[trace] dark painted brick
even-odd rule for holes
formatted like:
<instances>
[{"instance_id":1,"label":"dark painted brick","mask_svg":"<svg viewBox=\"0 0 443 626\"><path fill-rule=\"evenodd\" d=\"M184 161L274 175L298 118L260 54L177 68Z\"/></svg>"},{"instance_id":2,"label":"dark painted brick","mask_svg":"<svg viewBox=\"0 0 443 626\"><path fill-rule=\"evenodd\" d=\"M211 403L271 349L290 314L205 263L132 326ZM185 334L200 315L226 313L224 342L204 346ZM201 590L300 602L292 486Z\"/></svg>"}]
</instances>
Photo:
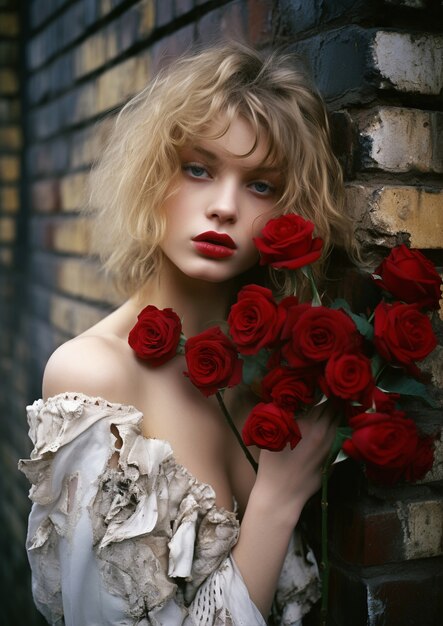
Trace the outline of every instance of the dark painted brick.
<instances>
[{"instance_id":1,"label":"dark painted brick","mask_svg":"<svg viewBox=\"0 0 443 626\"><path fill-rule=\"evenodd\" d=\"M174 12L176 17L178 17L189 12L190 11L194 8L194 0L175 0L174 3Z\"/></svg>"},{"instance_id":2,"label":"dark painted brick","mask_svg":"<svg viewBox=\"0 0 443 626\"><path fill-rule=\"evenodd\" d=\"M332 619L341 626L359 626L364 624L368 626L440 626L443 613L443 558L436 558L395 566L384 566L382 570L373 568L365 570L350 571L336 566L331 569L330 590L330 611Z\"/></svg>"},{"instance_id":3,"label":"dark painted brick","mask_svg":"<svg viewBox=\"0 0 443 626\"><path fill-rule=\"evenodd\" d=\"M292 50L301 56L306 63L320 91L327 101L340 101L340 104L347 104L369 100L375 97L376 83L372 74L372 63L369 48L375 32L372 28L366 30L356 26L349 26L315 36L293 45Z\"/></svg>"}]
</instances>

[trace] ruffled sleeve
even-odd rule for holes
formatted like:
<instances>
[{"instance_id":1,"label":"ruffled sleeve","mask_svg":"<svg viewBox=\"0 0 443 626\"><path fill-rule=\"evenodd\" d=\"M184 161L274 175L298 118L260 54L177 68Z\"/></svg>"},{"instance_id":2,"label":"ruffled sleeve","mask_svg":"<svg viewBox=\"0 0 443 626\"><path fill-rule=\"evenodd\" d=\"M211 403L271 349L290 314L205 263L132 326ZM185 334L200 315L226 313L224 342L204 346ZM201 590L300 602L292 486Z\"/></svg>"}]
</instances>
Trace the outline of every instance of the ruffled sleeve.
<instances>
[{"instance_id":1,"label":"ruffled sleeve","mask_svg":"<svg viewBox=\"0 0 443 626\"><path fill-rule=\"evenodd\" d=\"M38 401L28 408L29 433L34 445L30 459L22 460L19 466L31 482L30 498L34 502L29 521L27 548L32 572L34 601L50 624L73 626L152 624L156 626L266 626L263 618L251 600L230 553L238 538L239 524L235 514L215 506L215 493L211 487L198 481L174 459L171 448L167 442L143 437L140 428L142 416L137 409L78 394L62 394L44 402Z\"/></svg>"}]
</instances>

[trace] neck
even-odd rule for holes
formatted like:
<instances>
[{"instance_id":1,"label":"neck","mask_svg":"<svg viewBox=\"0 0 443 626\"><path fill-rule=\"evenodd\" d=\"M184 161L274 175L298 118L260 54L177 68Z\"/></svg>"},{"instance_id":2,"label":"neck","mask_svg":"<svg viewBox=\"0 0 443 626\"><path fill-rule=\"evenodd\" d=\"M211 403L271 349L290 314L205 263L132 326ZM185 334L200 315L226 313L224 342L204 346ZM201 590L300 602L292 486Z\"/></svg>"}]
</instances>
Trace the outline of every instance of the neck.
<instances>
[{"instance_id":1,"label":"neck","mask_svg":"<svg viewBox=\"0 0 443 626\"><path fill-rule=\"evenodd\" d=\"M236 291L236 283L232 281L220 284L192 279L184 275L173 272L162 271L157 275L150 279L143 289L138 292L132 299L138 311L149 304L153 305L160 309L171 308L177 313L182 320L184 334L188 337L195 335L212 326L217 325L226 319L229 306Z\"/></svg>"}]
</instances>

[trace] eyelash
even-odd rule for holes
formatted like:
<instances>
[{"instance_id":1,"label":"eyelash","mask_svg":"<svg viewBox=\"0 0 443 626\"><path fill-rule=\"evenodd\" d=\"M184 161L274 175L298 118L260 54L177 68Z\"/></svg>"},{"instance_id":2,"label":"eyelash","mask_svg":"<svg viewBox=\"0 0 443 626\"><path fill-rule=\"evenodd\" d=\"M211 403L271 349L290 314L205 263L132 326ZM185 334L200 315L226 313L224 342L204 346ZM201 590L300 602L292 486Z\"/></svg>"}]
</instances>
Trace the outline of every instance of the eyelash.
<instances>
[{"instance_id":1,"label":"eyelash","mask_svg":"<svg viewBox=\"0 0 443 626\"><path fill-rule=\"evenodd\" d=\"M202 165L198 163L186 163L182 165L182 170L186 173L192 178L198 179L202 178L206 179L206 177L195 173L191 170L199 170L203 173L206 173L210 178L210 174L207 168ZM275 191L275 187L266 181L257 180L259 181L254 181L248 184L250 187L258 185L264 185L268 188L264 191L259 191L256 189L254 190L258 195L266 197L274 193Z\"/></svg>"}]
</instances>

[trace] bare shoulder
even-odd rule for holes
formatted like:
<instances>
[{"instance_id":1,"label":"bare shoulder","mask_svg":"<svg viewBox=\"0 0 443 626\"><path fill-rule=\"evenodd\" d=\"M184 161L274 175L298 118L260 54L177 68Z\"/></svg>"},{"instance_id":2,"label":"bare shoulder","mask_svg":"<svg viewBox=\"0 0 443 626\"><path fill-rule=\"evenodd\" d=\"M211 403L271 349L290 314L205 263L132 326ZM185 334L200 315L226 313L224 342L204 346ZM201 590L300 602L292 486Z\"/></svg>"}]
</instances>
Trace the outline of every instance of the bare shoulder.
<instances>
[{"instance_id":1,"label":"bare shoulder","mask_svg":"<svg viewBox=\"0 0 443 626\"><path fill-rule=\"evenodd\" d=\"M77 392L92 396L100 396L112 402L128 403L128 399L131 395L131 387L133 379L133 356L126 343L119 338L111 336L86 334L71 340L62 345L52 354L46 366L43 379L43 398L47 398L65 392Z\"/></svg>"}]
</instances>

